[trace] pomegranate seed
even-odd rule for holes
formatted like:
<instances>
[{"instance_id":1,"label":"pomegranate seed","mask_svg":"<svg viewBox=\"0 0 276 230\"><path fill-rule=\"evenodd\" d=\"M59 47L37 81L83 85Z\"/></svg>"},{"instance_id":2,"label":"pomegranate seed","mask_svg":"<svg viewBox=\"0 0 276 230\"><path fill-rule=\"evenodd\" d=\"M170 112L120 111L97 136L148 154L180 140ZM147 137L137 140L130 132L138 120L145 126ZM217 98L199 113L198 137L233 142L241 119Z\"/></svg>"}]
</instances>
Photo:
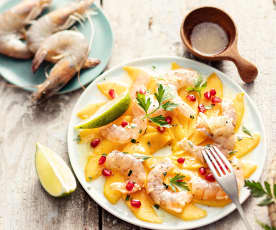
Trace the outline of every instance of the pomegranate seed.
<instances>
[{"instance_id":1,"label":"pomegranate seed","mask_svg":"<svg viewBox=\"0 0 276 230\"><path fill-rule=\"evenodd\" d=\"M121 124L122 127L126 127L128 124L128 122L126 121L122 121Z\"/></svg>"},{"instance_id":2,"label":"pomegranate seed","mask_svg":"<svg viewBox=\"0 0 276 230\"><path fill-rule=\"evenodd\" d=\"M184 180L181 179L179 179L175 181L179 182L182 182Z\"/></svg>"},{"instance_id":3,"label":"pomegranate seed","mask_svg":"<svg viewBox=\"0 0 276 230\"><path fill-rule=\"evenodd\" d=\"M108 169L105 169L105 167L102 171L102 175L107 177L112 175L112 171Z\"/></svg>"},{"instance_id":4,"label":"pomegranate seed","mask_svg":"<svg viewBox=\"0 0 276 230\"><path fill-rule=\"evenodd\" d=\"M98 138L94 138L91 142L91 144L90 142L91 147L96 148L94 147L98 146L101 140Z\"/></svg>"},{"instance_id":5,"label":"pomegranate seed","mask_svg":"<svg viewBox=\"0 0 276 230\"><path fill-rule=\"evenodd\" d=\"M211 99L211 96L210 91L208 91L204 93L204 97L209 100Z\"/></svg>"},{"instance_id":6,"label":"pomegranate seed","mask_svg":"<svg viewBox=\"0 0 276 230\"><path fill-rule=\"evenodd\" d=\"M165 132L166 128L164 127L159 126L158 125L157 130L161 133Z\"/></svg>"},{"instance_id":7,"label":"pomegranate seed","mask_svg":"<svg viewBox=\"0 0 276 230\"><path fill-rule=\"evenodd\" d=\"M165 121L169 124L173 123L172 122L172 117L168 116L166 118L165 116Z\"/></svg>"},{"instance_id":8,"label":"pomegranate seed","mask_svg":"<svg viewBox=\"0 0 276 230\"><path fill-rule=\"evenodd\" d=\"M134 187L134 183L130 181L126 184L126 188L128 191L132 191L132 190Z\"/></svg>"},{"instance_id":9,"label":"pomegranate seed","mask_svg":"<svg viewBox=\"0 0 276 230\"><path fill-rule=\"evenodd\" d=\"M216 91L213 87L210 91L210 95L213 96L217 95L216 94Z\"/></svg>"},{"instance_id":10,"label":"pomegranate seed","mask_svg":"<svg viewBox=\"0 0 276 230\"><path fill-rule=\"evenodd\" d=\"M205 167L201 167L199 168L199 172L201 175L205 175L206 173L207 172Z\"/></svg>"},{"instance_id":11,"label":"pomegranate seed","mask_svg":"<svg viewBox=\"0 0 276 230\"><path fill-rule=\"evenodd\" d=\"M203 104L199 104L198 107L199 112L200 112L204 113L206 110L205 106Z\"/></svg>"},{"instance_id":12,"label":"pomegranate seed","mask_svg":"<svg viewBox=\"0 0 276 230\"><path fill-rule=\"evenodd\" d=\"M106 156L101 156L99 159L98 164L100 165L104 164L106 160Z\"/></svg>"},{"instance_id":13,"label":"pomegranate seed","mask_svg":"<svg viewBox=\"0 0 276 230\"><path fill-rule=\"evenodd\" d=\"M110 89L108 93L111 98L114 99L115 97L115 90L114 89Z\"/></svg>"},{"instance_id":14,"label":"pomegranate seed","mask_svg":"<svg viewBox=\"0 0 276 230\"><path fill-rule=\"evenodd\" d=\"M212 96L212 103L221 103L222 101L222 99L218 97L214 96L213 98Z\"/></svg>"},{"instance_id":15,"label":"pomegranate seed","mask_svg":"<svg viewBox=\"0 0 276 230\"><path fill-rule=\"evenodd\" d=\"M185 158L181 157L177 159L177 162L181 164L183 164L185 160Z\"/></svg>"},{"instance_id":16,"label":"pomegranate seed","mask_svg":"<svg viewBox=\"0 0 276 230\"><path fill-rule=\"evenodd\" d=\"M142 89L141 89L137 92L140 94L144 94L145 96L146 92L146 91Z\"/></svg>"},{"instance_id":17,"label":"pomegranate seed","mask_svg":"<svg viewBox=\"0 0 276 230\"><path fill-rule=\"evenodd\" d=\"M205 177L206 180L210 182L214 182L215 180L215 179L212 173L208 173Z\"/></svg>"},{"instance_id":18,"label":"pomegranate seed","mask_svg":"<svg viewBox=\"0 0 276 230\"><path fill-rule=\"evenodd\" d=\"M141 204L141 201L134 199L133 198L130 202L132 206L136 208L140 208Z\"/></svg>"},{"instance_id":19,"label":"pomegranate seed","mask_svg":"<svg viewBox=\"0 0 276 230\"><path fill-rule=\"evenodd\" d=\"M191 101L193 102L196 101L196 97L192 94L188 94L190 95L187 95L187 98Z\"/></svg>"}]
</instances>

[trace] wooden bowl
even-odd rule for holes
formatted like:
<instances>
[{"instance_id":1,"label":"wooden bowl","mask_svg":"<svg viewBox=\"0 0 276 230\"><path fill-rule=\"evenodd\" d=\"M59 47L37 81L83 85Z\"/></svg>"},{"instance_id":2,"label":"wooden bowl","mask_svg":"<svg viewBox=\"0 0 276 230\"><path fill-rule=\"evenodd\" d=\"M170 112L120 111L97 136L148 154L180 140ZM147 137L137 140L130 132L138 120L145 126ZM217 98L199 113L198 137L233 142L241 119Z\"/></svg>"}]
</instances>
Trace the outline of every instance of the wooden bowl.
<instances>
[{"instance_id":1,"label":"wooden bowl","mask_svg":"<svg viewBox=\"0 0 276 230\"><path fill-rule=\"evenodd\" d=\"M194 55L202 59L211 60L229 60L234 62L237 68L241 78L244 82L249 83L253 82L257 76L258 72L257 67L239 55L237 44L237 30L235 25L233 21L230 16L223 11L217 8L211 7L203 7L192 11L185 17L181 26L180 34L183 42L189 51ZM225 49L219 53L212 55L205 55L197 51L192 47L190 37L194 26L203 22L210 22L218 24L222 28L224 29L228 36L229 43Z\"/></svg>"}]
</instances>

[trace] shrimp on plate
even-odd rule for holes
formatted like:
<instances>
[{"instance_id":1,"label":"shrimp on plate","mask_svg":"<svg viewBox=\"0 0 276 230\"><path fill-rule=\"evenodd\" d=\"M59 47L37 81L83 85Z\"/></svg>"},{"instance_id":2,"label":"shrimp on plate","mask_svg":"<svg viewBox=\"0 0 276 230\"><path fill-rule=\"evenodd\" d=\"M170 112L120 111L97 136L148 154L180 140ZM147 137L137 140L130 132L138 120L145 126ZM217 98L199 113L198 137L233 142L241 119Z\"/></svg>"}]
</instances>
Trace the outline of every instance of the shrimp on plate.
<instances>
[{"instance_id":1,"label":"shrimp on plate","mask_svg":"<svg viewBox=\"0 0 276 230\"><path fill-rule=\"evenodd\" d=\"M0 53L6 55L10 57L21 59L27 59L32 57L34 55L29 50L26 44L21 40L25 35L24 27L29 24L30 24L32 20L36 18L45 8L49 6L52 0L24 0L15 6L1 14L0 15Z\"/></svg>"},{"instance_id":2,"label":"shrimp on plate","mask_svg":"<svg viewBox=\"0 0 276 230\"><path fill-rule=\"evenodd\" d=\"M89 43L84 36L84 35L79 32L67 30L56 33L45 40L37 52L34 58L33 62L39 66L44 59L48 53L58 49L61 54L57 62L51 70L46 79L43 83L37 86L38 91L33 94L33 102L43 101L54 94L68 83L76 73L80 71L84 64L87 58L89 51Z\"/></svg>"},{"instance_id":3,"label":"shrimp on plate","mask_svg":"<svg viewBox=\"0 0 276 230\"><path fill-rule=\"evenodd\" d=\"M123 175L123 176L128 177L127 181L125 182L115 182L111 184L111 187L116 190L118 190L125 194L128 193L133 193L137 191L142 189L144 187L146 179L146 173L144 169L143 163L132 155L123 153L116 150L113 151L107 155L105 164L107 168L113 170L117 171ZM134 188L130 191L126 189L126 185L129 183L134 183Z\"/></svg>"},{"instance_id":4,"label":"shrimp on plate","mask_svg":"<svg viewBox=\"0 0 276 230\"><path fill-rule=\"evenodd\" d=\"M53 11L40 18L36 21L34 21L28 30L26 34L26 38L28 47L31 52L36 53L39 49L43 42L49 37L55 33L65 30L72 26L75 22L83 20L84 16L87 12L94 1L95 0L83 0L76 2L70 3L63 7ZM59 49L63 50L61 46L57 47L56 46L56 50L52 49L50 53L49 51L44 59L50 62L55 63L59 60L60 55L62 55ZM82 68L88 68L93 67L100 62L97 60L86 57L85 63L83 64ZM38 66L33 64L33 73L37 70Z\"/></svg>"},{"instance_id":5,"label":"shrimp on plate","mask_svg":"<svg viewBox=\"0 0 276 230\"><path fill-rule=\"evenodd\" d=\"M147 184L146 188L147 192L151 197L153 199L154 203L159 205L164 208L175 212L178 213L182 212L183 209L187 203L191 202L192 198L192 194L188 191L184 191L174 192L167 190L163 182L166 173L171 170L174 166L170 159L168 157L165 161L158 163L149 173L147 179Z\"/></svg>"},{"instance_id":6,"label":"shrimp on plate","mask_svg":"<svg viewBox=\"0 0 276 230\"><path fill-rule=\"evenodd\" d=\"M176 70L170 71L160 78L159 83L163 84L167 88L170 93L172 98L172 102L178 105L173 111L173 112L182 114L184 116L189 118L195 115L195 111L185 102L182 99L178 94L178 90L185 87L192 86L194 85L199 76L197 72L193 70L187 69L178 69L180 70Z\"/></svg>"},{"instance_id":7,"label":"shrimp on plate","mask_svg":"<svg viewBox=\"0 0 276 230\"><path fill-rule=\"evenodd\" d=\"M216 181L212 182L208 181L200 176L193 173L191 171L185 170L184 174L186 174L190 177L190 181L186 183L190 184L191 190L192 193L194 198L200 200L225 200L230 198L227 195ZM230 160L231 164L232 164L237 181L238 187L240 189L243 187L244 183L244 178L240 161L236 158L234 158Z\"/></svg>"},{"instance_id":8,"label":"shrimp on plate","mask_svg":"<svg viewBox=\"0 0 276 230\"><path fill-rule=\"evenodd\" d=\"M200 113L199 112L199 116L197 126L196 124L197 129L209 136L213 140L215 145L221 150L223 154L227 157L229 153L233 150L235 143L235 131L236 117L237 115L232 103L228 101L224 101L222 104L222 116L218 116L207 118L206 114Z\"/></svg>"},{"instance_id":9,"label":"shrimp on plate","mask_svg":"<svg viewBox=\"0 0 276 230\"><path fill-rule=\"evenodd\" d=\"M204 133L208 136L214 141L214 145L218 147L223 154L227 157L234 147L235 143L235 132L234 132L236 120L236 112L233 106L233 104L225 100L222 105L223 113L222 111L222 116L213 116L209 118L203 113L199 113L198 121L196 127L199 130ZM192 154L199 160L204 163L205 162L201 153L204 148L203 146L197 146L187 139L183 138L178 144L182 149Z\"/></svg>"},{"instance_id":10,"label":"shrimp on plate","mask_svg":"<svg viewBox=\"0 0 276 230\"><path fill-rule=\"evenodd\" d=\"M137 104L136 99L137 92L146 92L146 87L152 77L148 73L144 72L144 74L139 75L135 80L132 85L130 89L130 95L132 100L131 109L134 118L129 126L124 127L114 124L107 125L100 129L101 135L107 139L113 142L122 144L127 143L132 139L136 139L143 134L147 127L147 119L145 119L145 111ZM156 102L152 102L151 107L150 106L149 111L153 110Z\"/></svg>"}]
</instances>

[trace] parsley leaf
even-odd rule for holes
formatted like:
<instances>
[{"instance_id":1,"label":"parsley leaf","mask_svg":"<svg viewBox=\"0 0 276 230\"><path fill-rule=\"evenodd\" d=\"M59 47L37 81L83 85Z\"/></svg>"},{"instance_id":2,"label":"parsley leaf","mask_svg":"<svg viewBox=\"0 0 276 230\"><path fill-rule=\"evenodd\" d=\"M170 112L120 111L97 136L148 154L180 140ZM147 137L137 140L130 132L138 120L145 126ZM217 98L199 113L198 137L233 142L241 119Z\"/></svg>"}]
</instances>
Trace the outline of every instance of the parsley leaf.
<instances>
[{"instance_id":1,"label":"parsley leaf","mask_svg":"<svg viewBox=\"0 0 276 230\"><path fill-rule=\"evenodd\" d=\"M242 130L243 132L251 137L252 137L252 135L250 131L244 126L243 125Z\"/></svg>"},{"instance_id":2,"label":"parsley leaf","mask_svg":"<svg viewBox=\"0 0 276 230\"><path fill-rule=\"evenodd\" d=\"M203 83L203 77L200 75L196 81L194 85L194 87L188 87L186 90L189 92L197 92L201 98L201 91L205 89L207 86L207 81L204 81Z\"/></svg>"},{"instance_id":3,"label":"parsley leaf","mask_svg":"<svg viewBox=\"0 0 276 230\"><path fill-rule=\"evenodd\" d=\"M143 108L143 110L147 113L148 110L151 103L151 102L150 98L147 98L147 100L145 94L137 93L137 94L136 98L139 106Z\"/></svg>"},{"instance_id":4,"label":"parsley leaf","mask_svg":"<svg viewBox=\"0 0 276 230\"><path fill-rule=\"evenodd\" d=\"M175 103L168 101L162 105L162 108L166 111L170 111L177 107L178 105Z\"/></svg>"},{"instance_id":5,"label":"parsley leaf","mask_svg":"<svg viewBox=\"0 0 276 230\"><path fill-rule=\"evenodd\" d=\"M149 156L141 154L132 154L135 158L139 160L144 161L151 158L151 156Z\"/></svg>"},{"instance_id":6,"label":"parsley leaf","mask_svg":"<svg viewBox=\"0 0 276 230\"><path fill-rule=\"evenodd\" d=\"M159 126L164 127L170 127L170 126L167 122L165 117L163 115L159 115L154 117L149 118L151 121Z\"/></svg>"},{"instance_id":7,"label":"parsley leaf","mask_svg":"<svg viewBox=\"0 0 276 230\"><path fill-rule=\"evenodd\" d=\"M185 190L189 191L189 189L186 183L187 182L181 181L183 180L185 176L178 174L177 174L172 178L170 180L170 186L175 193L177 189L180 190Z\"/></svg>"},{"instance_id":8,"label":"parsley leaf","mask_svg":"<svg viewBox=\"0 0 276 230\"><path fill-rule=\"evenodd\" d=\"M146 113L145 118L147 118L159 126L168 127L170 127L166 120L164 116L160 115L155 117L149 117L158 110L162 108L166 111L170 111L177 107L177 104L174 103L168 100L171 98L171 97L167 91L162 84L160 84L157 90L157 91L154 95L158 102L159 106L149 113L148 112L151 102L150 98L146 98L146 95L144 94L137 93L136 99L138 104L145 112Z\"/></svg>"},{"instance_id":9,"label":"parsley leaf","mask_svg":"<svg viewBox=\"0 0 276 230\"><path fill-rule=\"evenodd\" d=\"M266 206L275 202L276 202L276 184L273 185L274 195L274 197L273 197L271 188L270 184L266 181L264 182L264 186L259 182L247 180L245 180L245 186L250 190L253 197L264 197L264 199L257 205L262 206Z\"/></svg>"},{"instance_id":10,"label":"parsley leaf","mask_svg":"<svg viewBox=\"0 0 276 230\"><path fill-rule=\"evenodd\" d=\"M257 223L265 230L276 230L276 228L274 227L272 227L267 224L261 222L257 220Z\"/></svg>"}]
</instances>

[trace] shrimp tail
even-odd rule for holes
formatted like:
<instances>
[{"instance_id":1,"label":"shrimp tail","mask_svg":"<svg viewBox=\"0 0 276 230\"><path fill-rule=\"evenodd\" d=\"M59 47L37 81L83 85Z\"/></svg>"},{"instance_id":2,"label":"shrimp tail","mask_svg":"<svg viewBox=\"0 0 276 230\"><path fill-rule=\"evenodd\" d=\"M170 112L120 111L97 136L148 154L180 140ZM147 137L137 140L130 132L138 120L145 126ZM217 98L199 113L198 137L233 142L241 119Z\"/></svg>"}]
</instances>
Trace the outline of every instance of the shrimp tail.
<instances>
[{"instance_id":1,"label":"shrimp tail","mask_svg":"<svg viewBox=\"0 0 276 230\"><path fill-rule=\"evenodd\" d=\"M32 62L32 72L35 73L38 69L42 62L43 62L47 55L47 51L43 49L39 49L36 53L34 58Z\"/></svg>"},{"instance_id":2,"label":"shrimp tail","mask_svg":"<svg viewBox=\"0 0 276 230\"><path fill-rule=\"evenodd\" d=\"M102 62L98 59L96 58L88 58L84 64L82 68L87 69L92 68L96 66Z\"/></svg>"}]
</instances>

